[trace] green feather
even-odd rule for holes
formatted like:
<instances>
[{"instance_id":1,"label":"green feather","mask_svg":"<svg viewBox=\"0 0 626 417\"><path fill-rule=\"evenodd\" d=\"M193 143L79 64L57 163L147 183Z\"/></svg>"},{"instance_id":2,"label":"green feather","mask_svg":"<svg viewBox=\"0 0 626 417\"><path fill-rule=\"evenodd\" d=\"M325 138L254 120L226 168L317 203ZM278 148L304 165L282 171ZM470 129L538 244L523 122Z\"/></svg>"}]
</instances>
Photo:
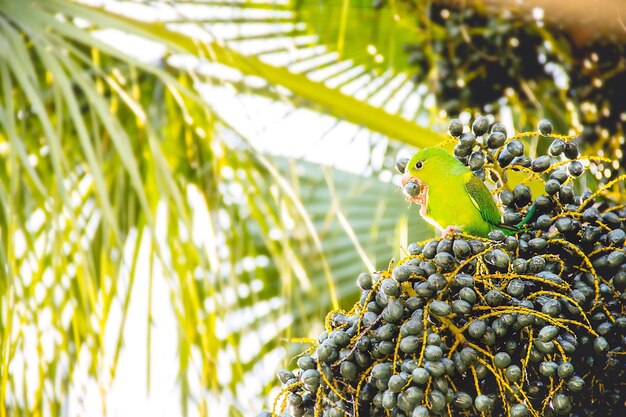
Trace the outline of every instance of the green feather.
<instances>
[{"instance_id":1,"label":"green feather","mask_svg":"<svg viewBox=\"0 0 626 417\"><path fill-rule=\"evenodd\" d=\"M536 207L533 203L533 205L531 205L526 215L522 221L515 225L517 229L517 231L521 231L523 228L523 226L527 224L531 219L535 213L536 211Z\"/></svg>"},{"instance_id":2,"label":"green feather","mask_svg":"<svg viewBox=\"0 0 626 417\"><path fill-rule=\"evenodd\" d=\"M479 211L483 220L491 224L496 225L500 224L501 217L500 212L490 192L484 183L468 170L464 175L465 185L465 189L472 200L473 204Z\"/></svg>"}]
</instances>

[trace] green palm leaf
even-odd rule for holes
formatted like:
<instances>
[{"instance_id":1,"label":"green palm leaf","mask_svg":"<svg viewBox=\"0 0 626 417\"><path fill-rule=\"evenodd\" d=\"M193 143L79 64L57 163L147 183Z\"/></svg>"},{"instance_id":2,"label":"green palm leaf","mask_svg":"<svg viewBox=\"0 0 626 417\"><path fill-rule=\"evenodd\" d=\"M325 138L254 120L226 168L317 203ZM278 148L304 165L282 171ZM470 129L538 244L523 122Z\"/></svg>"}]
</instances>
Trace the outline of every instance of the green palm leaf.
<instances>
[{"instance_id":1,"label":"green palm leaf","mask_svg":"<svg viewBox=\"0 0 626 417\"><path fill-rule=\"evenodd\" d=\"M233 67L244 74L259 76L273 86L260 93L275 100L284 97L275 87L288 87L293 97L328 113L413 145L431 144L439 138L414 123L340 91L306 76L240 53L219 42L203 43L158 23L147 23L67 0L34 1L0 0L0 201L0 255L3 266L0 278L0 404L0 415L62 414L73 384L97 385L104 393L114 385L126 343L124 337L128 315L135 300L145 298L147 382L155 365L151 352L155 312L163 305L153 303L154 287L166 288L167 302L177 323L178 377L184 414L191 405L203 414L211 407L199 386L212 392L234 392L266 354L286 345L283 338L306 336L323 311L353 301L352 281L359 271L370 269L393 247L401 257L398 238L408 225L406 203L388 182L303 163L294 164L261 155L205 102L194 88L204 76L162 62L151 65L133 58L94 35L100 29L113 29L161 43L169 55L183 53ZM245 360L236 352L230 381L220 381L217 370L223 352L239 349L264 322L277 323L269 340ZM224 327L237 313L266 302L270 309L269 317L256 317L224 332ZM232 399L233 413L251 413L254 405ZM426 233L422 225L410 229L417 234Z\"/></svg>"},{"instance_id":2,"label":"green palm leaf","mask_svg":"<svg viewBox=\"0 0 626 417\"><path fill-rule=\"evenodd\" d=\"M339 117L415 146L425 146L437 144L442 138L433 132L403 118L389 113L382 109L343 93L337 89L327 87L324 83L313 81L303 74L295 73L286 68L271 65L254 56L241 54L234 49L225 46L220 42L200 43L194 39L171 30L161 22L144 22L82 5L73 4L71 10L77 16L98 22L102 25L119 28L123 31L157 41L163 41L175 52L188 53L230 66L247 75L259 76L273 85L285 87L298 96L322 108L334 116ZM51 0L55 2L66 2L63 0Z\"/></svg>"}]
</instances>

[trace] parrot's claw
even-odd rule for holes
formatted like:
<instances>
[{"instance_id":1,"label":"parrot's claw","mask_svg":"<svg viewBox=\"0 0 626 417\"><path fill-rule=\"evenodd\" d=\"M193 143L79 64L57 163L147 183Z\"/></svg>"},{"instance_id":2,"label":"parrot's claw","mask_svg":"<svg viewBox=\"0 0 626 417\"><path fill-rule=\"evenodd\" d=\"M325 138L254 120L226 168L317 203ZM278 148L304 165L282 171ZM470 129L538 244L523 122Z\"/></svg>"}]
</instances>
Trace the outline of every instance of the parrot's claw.
<instances>
[{"instance_id":1,"label":"parrot's claw","mask_svg":"<svg viewBox=\"0 0 626 417\"><path fill-rule=\"evenodd\" d=\"M460 226L447 226L442 232L442 238L445 238L455 233L457 233L461 232L461 230Z\"/></svg>"},{"instance_id":2,"label":"parrot's claw","mask_svg":"<svg viewBox=\"0 0 626 417\"><path fill-rule=\"evenodd\" d=\"M422 191L420 194L414 197L407 196L406 199L407 202L410 202L418 204L422 206L426 206L426 194Z\"/></svg>"}]
</instances>

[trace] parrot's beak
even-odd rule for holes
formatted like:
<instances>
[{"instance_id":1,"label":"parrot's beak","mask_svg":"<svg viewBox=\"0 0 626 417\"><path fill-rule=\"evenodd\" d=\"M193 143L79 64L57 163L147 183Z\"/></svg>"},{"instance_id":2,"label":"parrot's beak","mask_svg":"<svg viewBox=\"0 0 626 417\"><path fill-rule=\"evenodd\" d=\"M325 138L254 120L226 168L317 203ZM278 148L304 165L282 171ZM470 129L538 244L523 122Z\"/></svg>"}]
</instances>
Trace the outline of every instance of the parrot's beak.
<instances>
[{"instance_id":1,"label":"parrot's beak","mask_svg":"<svg viewBox=\"0 0 626 417\"><path fill-rule=\"evenodd\" d=\"M405 172L402 177L401 179L401 183L403 188L405 187L407 183L411 181L419 185L422 187L424 183L418 178L414 176L412 176L409 172Z\"/></svg>"}]
</instances>

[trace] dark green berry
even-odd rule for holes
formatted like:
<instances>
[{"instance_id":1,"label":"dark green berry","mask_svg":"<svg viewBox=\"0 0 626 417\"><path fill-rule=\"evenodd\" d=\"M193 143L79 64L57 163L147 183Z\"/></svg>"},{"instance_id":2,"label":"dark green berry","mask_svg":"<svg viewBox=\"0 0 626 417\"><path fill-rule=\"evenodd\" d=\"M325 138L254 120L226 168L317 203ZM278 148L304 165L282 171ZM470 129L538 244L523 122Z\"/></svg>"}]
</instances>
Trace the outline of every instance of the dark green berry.
<instances>
[{"instance_id":1,"label":"dark green berry","mask_svg":"<svg viewBox=\"0 0 626 417\"><path fill-rule=\"evenodd\" d=\"M493 359L494 363L495 366L501 369L504 369L508 367L511 363L511 358L509 354L505 352L500 352L496 354L495 354Z\"/></svg>"},{"instance_id":2,"label":"dark green berry","mask_svg":"<svg viewBox=\"0 0 626 417\"><path fill-rule=\"evenodd\" d=\"M426 384L430 378L431 377L429 372L424 368L421 367L415 368L412 373L412 379L415 383L420 384Z\"/></svg>"},{"instance_id":3,"label":"dark green berry","mask_svg":"<svg viewBox=\"0 0 626 417\"><path fill-rule=\"evenodd\" d=\"M473 401L470 395L466 393L461 391L456 391L454 399L452 403L456 408L463 410L469 409L472 405Z\"/></svg>"},{"instance_id":4,"label":"dark green berry","mask_svg":"<svg viewBox=\"0 0 626 417\"><path fill-rule=\"evenodd\" d=\"M565 142L561 139L555 139L551 144L548 150L549 155L556 157L562 154L565 149L566 145Z\"/></svg>"},{"instance_id":5,"label":"dark green berry","mask_svg":"<svg viewBox=\"0 0 626 417\"><path fill-rule=\"evenodd\" d=\"M489 119L484 116L480 116L476 118L472 124L472 129L473 133L477 136L481 136L487 132L489 128Z\"/></svg>"},{"instance_id":6,"label":"dark green berry","mask_svg":"<svg viewBox=\"0 0 626 417\"><path fill-rule=\"evenodd\" d=\"M425 348L424 354L425 358L431 361L437 361L442 358L443 354L443 352L441 348L437 346L431 345L430 345Z\"/></svg>"},{"instance_id":7,"label":"dark green berry","mask_svg":"<svg viewBox=\"0 0 626 417\"><path fill-rule=\"evenodd\" d=\"M561 393L557 393L552 400L552 406L557 413L563 415L569 414L572 408L572 404L569 398L565 395Z\"/></svg>"},{"instance_id":8,"label":"dark green berry","mask_svg":"<svg viewBox=\"0 0 626 417\"><path fill-rule=\"evenodd\" d=\"M485 156L483 152L481 151L475 151L470 154L468 161L468 165L471 170L474 171L481 170L485 163Z\"/></svg>"},{"instance_id":9,"label":"dark green berry","mask_svg":"<svg viewBox=\"0 0 626 417\"><path fill-rule=\"evenodd\" d=\"M532 164L531 165L531 169L535 172L542 172L549 168L551 161L550 162L550 157L546 155L542 155L533 160Z\"/></svg>"},{"instance_id":10,"label":"dark green berry","mask_svg":"<svg viewBox=\"0 0 626 417\"><path fill-rule=\"evenodd\" d=\"M397 171L401 174L404 174L406 169L406 165L408 164L409 160L409 158L403 157L404 158L399 158L396 160L395 167Z\"/></svg>"},{"instance_id":11,"label":"dark green berry","mask_svg":"<svg viewBox=\"0 0 626 417\"><path fill-rule=\"evenodd\" d=\"M458 119L451 119L450 122L448 129L449 134L453 137L460 137L463 132L463 126L462 122Z\"/></svg>"},{"instance_id":12,"label":"dark green berry","mask_svg":"<svg viewBox=\"0 0 626 417\"><path fill-rule=\"evenodd\" d=\"M511 365L506 368L505 375L508 380L512 382L519 382L521 379L522 372L520 367L516 365Z\"/></svg>"},{"instance_id":13,"label":"dark green berry","mask_svg":"<svg viewBox=\"0 0 626 417\"><path fill-rule=\"evenodd\" d=\"M566 385L569 390L573 392L579 392L583 390L585 383L584 379L578 376L573 376L568 380Z\"/></svg>"},{"instance_id":14,"label":"dark green berry","mask_svg":"<svg viewBox=\"0 0 626 417\"><path fill-rule=\"evenodd\" d=\"M438 316L446 316L450 314L451 312L451 308L448 303L441 301L433 301L430 305L430 311L434 314Z\"/></svg>"},{"instance_id":15,"label":"dark green berry","mask_svg":"<svg viewBox=\"0 0 626 417\"><path fill-rule=\"evenodd\" d=\"M421 344L419 339L415 336L409 336L402 339L401 339L399 347L400 350L405 353L412 353L416 352L419 348Z\"/></svg>"},{"instance_id":16,"label":"dark green berry","mask_svg":"<svg viewBox=\"0 0 626 417\"><path fill-rule=\"evenodd\" d=\"M563 362L558 366L557 373L560 379L566 379L570 377L574 372L574 366L569 362Z\"/></svg>"},{"instance_id":17,"label":"dark green berry","mask_svg":"<svg viewBox=\"0 0 626 417\"><path fill-rule=\"evenodd\" d=\"M486 329L486 325L484 321L480 320L476 320L471 323L468 328L468 332L473 338L477 338L477 339L481 337L485 334Z\"/></svg>"},{"instance_id":18,"label":"dark green berry","mask_svg":"<svg viewBox=\"0 0 626 417\"><path fill-rule=\"evenodd\" d=\"M359 287L363 290L368 290L372 288L373 284L373 279L371 274L367 273L361 273L357 278L357 283Z\"/></svg>"},{"instance_id":19,"label":"dark green berry","mask_svg":"<svg viewBox=\"0 0 626 417\"><path fill-rule=\"evenodd\" d=\"M502 133L505 135L507 135L507 130L505 126L500 122L496 122L492 125L491 129L491 133L498 132Z\"/></svg>"},{"instance_id":20,"label":"dark green berry","mask_svg":"<svg viewBox=\"0 0 626 417\"><path fill-rule=\"evenodd\" d=\"M521 207L527 204L531 201L532 196L530 188L527 185L519 184L515 186L513 191L513 195L515 199L515 203L520 207Z\"/></svg>"},{"instance_id":21,"label":"dark green berry","mask_svg":"<svg viewBox=\"0 0 626 417\"><path fill-rule=\"evenodd\" d=\"M491 404L491 400L487 395L481 394L476 397L474 401L474 404L476 408L479 412L484 412L488 411L491 407L492 403Z\"/></svg>"},{"instance_id":22,"label":"dark green berry","mask_svg":"<svg viewBox=\"0 0 626 417\"><path fill-rule=\"evenodd\" d=\"M526 417L530 415L530 413L526 405L521 403L520 403L513 405L510 410L510 417Z\"/></svg>"},{"instance_id":23,"label":"dark green berry","mask_svg":"<svg viewBox=\"0 0 626 417\"><path fill-rule=\"evenodd\" d=\"M609 348L609 344L608 343L604 337L600 336L595 339L593 347L594 347L595 352L599 354L603 354L607 352Z\"/></svg>"},{"instance_id":24,"label":"dark green berry","mask_svg":"<svg viewBox=\"0 0 626 417\"><path fill-rule=\"evenodd\" d=\"M544 188L547 194L550 195L554 195L560 190L561 184L560 182L555 179L551 179L546 182L546 183Z\"/></svg>"},{"instance_id":25,"label":"dark green berry","mask_svg":"<svg viewBox=\"0 0 626 417\"><path fill-rule=\"evenodd\" d=\"M506 148L509 153L515 157L523 156L524 152L524 146L520 141L516 140L512 140L511 142L507 143Z\"/></svg>"},{"instance_id":26,"label":"dark green berry","mask_svg":"<svg viewBox=\"0 0 626 417\"><path fill-rule=\"evenodd\" d=\"M523 294L525 287L525 285L522 280L518 279L512 279L507 286L507 293L512 296L517 298L521 296Z\"/></svg>"},{"instance_id":27,"label":"dark green berry","mask_svg":"<svg viewBox=\"0 0 626 417\"><path fill-rule=\"evenodd\" d=\"M568 174L573 177L578 177L583 173L584 169L584 168L581 162L577 161L573 161L568 164L567 169Z\"/></svg>"},{"instance_id":28,"label":"dark green berry","mask_svg":"<svg viewBox=\"0 0 626 417\"><path fill-rule=\"evenodd\" d=\"M407 195L411 197L415 197L419 195L420 191L420 186L416 183L412 181L408 181L404 187L404 191Z\"/></svg>"},{"instance_id":29,"label":"dark green berry","mask_svg":"<svg viewBox=\"0 0 626 417\"><path fill-rule=\"evenodd\" d=\"M543 375L547 377L551 377L555 375L558 369L558 365L554 362L550 361L545 361L547 362L542 362L539 367L539 372Z\"/></svg>"},{"instance_id":30,"label":"dark green berry","mask_svg":"<svg viewBox=\"0 0 626 417\"><path fill-rule=\"evenodd\" d=\"M553 129L552 124L549 120L545 119L541 119L538 124L538 129L541 134L545 136L551 134Z\"/></svg>"},{"instance_id":31,"label":"dark green berry","mask_svg":"<svg viewBox=\"0 0 626 417\"><path fill-rule=\"evenodd\" d=\"M577 144L573 142L567 142L565 146L564 155L569 159L574 159L578 157L580 153L579 149Z\"/></svg>"},{"instance_id":32,"label":"dark green berry","mask_svg":"<svg viewBox=\"0 0 626 417\"><path fill-rule=\"evenodd\" d=\"M380 286L381 290L385 295L390 296L396 296L398 293L400 288L398 282L395 280L390 278L386 278L388 279L383 280Z\"/></svg>"},{"instance_id":33,"label":"dark green berry","mask_svg":"<svg viewBox=\"0 0 626 417\"><path fill-rule=\"evenodd\" d=\"M514 156L509 153L505 147L499 154L497 158L498 162L498 163L502 168L506 167L513 161L514 157Z\"/></svg>"},{"instance_id":34,"label":"dark green berry","mask_svg":"<svg viewBox=\"0 0 626 417\"><path fill-rule=\"evenodd\" d=\"M501 132L497 131L490 134L487 139L487 146L492 149L495 149L501 147L505 143L506 139L506 135Z\"/></svg>"},{"instance_id":35,"label":"dark green berry","mask_svg":"<svg viewBox=\"0 0 626 417\"><path fill-rule=\"evenodd\" d=\"M549 326L544 326L540 331L538 336L541 341L545 342L549 342L555 338L558 334L558 329L556 326L548 325Z\"/></svg>"}]
</instances>

